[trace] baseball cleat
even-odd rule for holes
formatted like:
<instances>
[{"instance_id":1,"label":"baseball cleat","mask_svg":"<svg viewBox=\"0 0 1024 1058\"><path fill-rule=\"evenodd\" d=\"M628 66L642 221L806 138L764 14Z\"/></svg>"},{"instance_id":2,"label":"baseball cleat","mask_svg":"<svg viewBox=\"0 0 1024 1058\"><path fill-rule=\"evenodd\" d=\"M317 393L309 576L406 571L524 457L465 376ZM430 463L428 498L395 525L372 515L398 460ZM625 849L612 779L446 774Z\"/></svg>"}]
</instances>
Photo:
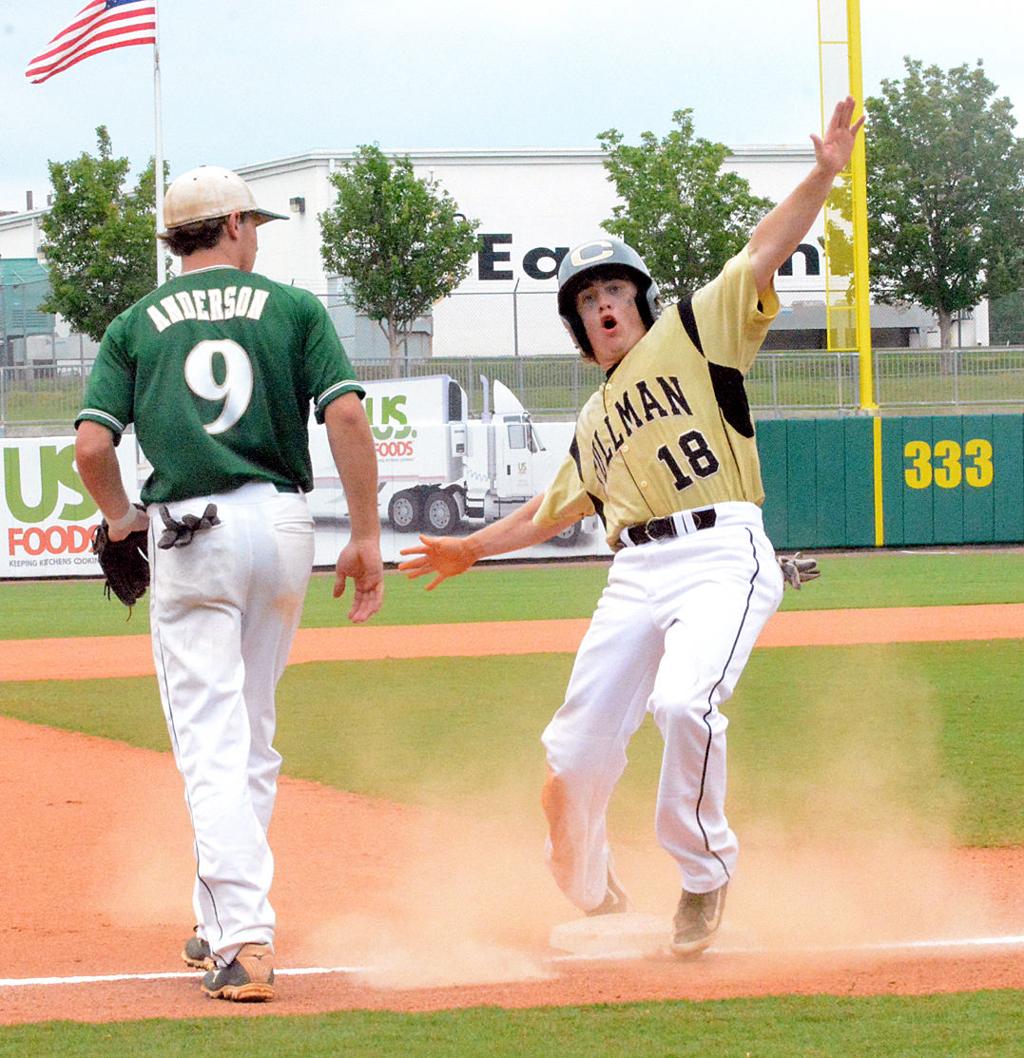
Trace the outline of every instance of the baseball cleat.
<instances>
[{"instance_id":1,"label":"baseball cleat","mask_svg":"<svg viewBox=\"0 0 1024 1058\"><path fill-rule=\"evenodd\" d=\"M709 893L695 894L683 890L674 919L674 929L671 947L673 954L682 959L698 955L709 946L720 925L724 908L727 883Z\"/></svg>"},{"instance_id":2,"label":"baseball cleat","mask_svg":"<svg viewBox=\"0 0 1024 1058\"><path fill-rule=\"evenodd\" d=\"M250 943L242 946L235 958L228 966L206 972L202 982L202 988L210 997L239 1002L262 1002L271 1000L274 995L274 954L270 945Z\"/></svg>"},{"instance_id":3,"label":"baseball cleat","mask_svg":"<svg viewBox=\"0 0 1024 1058\"><path fill-rule=\"evenodd\" d=\"M197 969L206 970L211 970L215 968L215 962L209 945L206 940L198 936L198 927L194 927L193 935L187 940L181 953L182 960L188 965Z\"/></svg>"},{"instance_id":4,"label":"baseball cleat","mask_svg":"<svg viewBox=\"0 0 1024 1058\"><path fill-rule=\"evenodd\" d=\"M588 916L624 913L629 910L629 903L626 895L610 867L608 869L606 894L601 904L587 912Z\"/></svg>"}]
</instances>

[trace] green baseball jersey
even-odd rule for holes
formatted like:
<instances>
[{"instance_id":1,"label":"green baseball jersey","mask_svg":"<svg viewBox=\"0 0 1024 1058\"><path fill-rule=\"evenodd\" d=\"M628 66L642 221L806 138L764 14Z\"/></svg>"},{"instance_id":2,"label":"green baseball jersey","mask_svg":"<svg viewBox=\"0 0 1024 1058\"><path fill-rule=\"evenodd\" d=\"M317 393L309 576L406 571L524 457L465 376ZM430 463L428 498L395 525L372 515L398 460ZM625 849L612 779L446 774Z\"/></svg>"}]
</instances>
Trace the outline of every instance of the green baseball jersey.
<instances>
[{"instance_id":1,"label":"green baseball jersey","mask_svg":"<svg viewBox=\"0 0 1024 1058\"><path fill-rule=\"evenodd\" d=\"M582 517L596 512L603 518L610 547L617 548L623 528L677 512L729 501L764 502L754 430L743 380L780 305L773 288L759 296L746 248L729 261L713 281L664 311L646 334L611 371L580 412L570 450L535 517L536 524L553 524L573 514Z\"/></svg>"},{"instance_id":2,"label":"green baseball jersey","mask_svg":"<svg viewBox=\"0 0 1024 1058\"><path fill-rule=\"evenodd\" d=\"M85 403L75 422L94 421L110 429L118 440L128 424L134 422L140 446L154 469L142 490L142 502L165 502L232 490L249 481L268 481L283 489L311 491L313 484L307 429L311 400L320 423L330 402L345 393L364 395L323 305L312 293L229 267L216 266L176 276L117 317L107 329L87 384Z\"/></svg>"}]
</instances>

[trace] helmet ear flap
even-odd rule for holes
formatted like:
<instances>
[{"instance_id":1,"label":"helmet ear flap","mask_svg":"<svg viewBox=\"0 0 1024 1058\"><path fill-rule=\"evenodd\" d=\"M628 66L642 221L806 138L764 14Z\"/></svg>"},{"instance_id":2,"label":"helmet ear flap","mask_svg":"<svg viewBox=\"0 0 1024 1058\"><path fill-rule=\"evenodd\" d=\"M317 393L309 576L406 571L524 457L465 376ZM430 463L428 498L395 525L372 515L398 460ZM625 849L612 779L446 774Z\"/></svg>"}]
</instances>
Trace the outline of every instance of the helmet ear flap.
<instances>
[{"instance_id":1,"label":"helmet ear flap","mask_svg":"<svg viewBox=\"0 0 1024 1058\"><path fill-rule=\"evenodd\" d=\"M637 308L641 318L648 330L652 327L656 319L661 315L662 307L659 288L651 277L645 292L638 292L636 300Z\"/></svg>"},{"instance_id":2,"label":"helmet ear flap","mask_svg":"<svg viewBox=\"0 0 1024 1058\"><path fill-rule=\"evenodd\" d=\"M582 320L577 312L571 311L561 317L563 324L585 360L594 361L593 351Z\"/></svg>"}]
</instances>

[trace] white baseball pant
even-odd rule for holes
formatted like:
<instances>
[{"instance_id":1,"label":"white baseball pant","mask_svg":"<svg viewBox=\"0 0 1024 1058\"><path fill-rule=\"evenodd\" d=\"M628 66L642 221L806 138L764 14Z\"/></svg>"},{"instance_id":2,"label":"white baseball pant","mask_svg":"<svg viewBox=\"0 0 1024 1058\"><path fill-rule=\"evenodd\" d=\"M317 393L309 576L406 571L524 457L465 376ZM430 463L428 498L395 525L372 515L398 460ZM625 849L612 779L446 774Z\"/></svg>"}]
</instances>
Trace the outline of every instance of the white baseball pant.
<instances>
[{"instance_id":1,"label":"white baseball pant","mask_svg":"<svg viewBox=\"0 0 1024 1058\"><path fill-rule=\"evenodd\" d=\"M782 600L783 581L772 546L764 532L760 508L749 502L715 504L716 526L700 530L680 519L681 535L617 551L607 584L577 655L564 702L542 734L550 772L543 799L549 825L547 860L558 885L581 910L594 909L605 897L610 859L606 822L607 805L627 762L626 747L649 710L665 739L655 820L658 840L679 864L684 890L699 894L719 888L733 874L739 845L725 817L727 720L718 709L731 695L761 629Z\"/></svg>"},{"instance_id":2,"label":"white baseball pant","mask_svg":"<svg viewBox=\"0 0 1024 1058\"><path fill-rule=\"evenodd\" d=\"M196 877L192 902L200 935L206 939L220 964L227 965L245 942L273 942L275 918L268 896L273 874L273 859L267 839L281 757L271 744L276 730L275 693L299 620L313 561L315 532L304 495L278 492L272 484L252 482L232 491L168 504L169 513L178 521L187 512L201 517L207 503L216 503L221 524L196 534L186 547L161 550L155 546L163 527L157 506L150 505L151 617L153 651L163 707L195 837Z\"/></svg>"}]
</instances>

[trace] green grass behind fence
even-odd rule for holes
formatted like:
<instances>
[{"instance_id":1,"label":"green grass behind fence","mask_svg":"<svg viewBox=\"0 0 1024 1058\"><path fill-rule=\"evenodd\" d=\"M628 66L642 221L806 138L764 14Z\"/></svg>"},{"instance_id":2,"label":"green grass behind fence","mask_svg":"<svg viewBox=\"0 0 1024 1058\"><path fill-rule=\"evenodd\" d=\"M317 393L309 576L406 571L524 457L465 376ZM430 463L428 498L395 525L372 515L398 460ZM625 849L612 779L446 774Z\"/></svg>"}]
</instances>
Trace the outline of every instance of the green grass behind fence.
<instances>
[{"instance_id":1,"label":"green grass behind fence","mask_svg":"<svg viewBox=\"0 0 1024 1058\"><path fill-rule=\"evenodd\" d=\"M1020 349L951 350L945 361L937 350L877 350L874 359L874 396L883 409L935 407L966 405L994 408L1024 405L1024 357ZM599 368L573 356L546 356L490 357L484 355L412 361L402 367L411 377L448 374L466 390L471 415L480 415L485 404L481 376L507 384L537 419L572 419L603 378ZM808 350L764 352L755 362L746 380L748 399L755 412L774 414L811 409L821 414L844 412L859 406L857 356ZM34 380L13 373L0 388L0 424L15 428L20 424L46 423L67 427L79 409L84 386L75 363L57 369L42 367ZM357 372L368 381L391 378L392 368L388 361L357 361Z\"/></svg>"}]
</instances>

